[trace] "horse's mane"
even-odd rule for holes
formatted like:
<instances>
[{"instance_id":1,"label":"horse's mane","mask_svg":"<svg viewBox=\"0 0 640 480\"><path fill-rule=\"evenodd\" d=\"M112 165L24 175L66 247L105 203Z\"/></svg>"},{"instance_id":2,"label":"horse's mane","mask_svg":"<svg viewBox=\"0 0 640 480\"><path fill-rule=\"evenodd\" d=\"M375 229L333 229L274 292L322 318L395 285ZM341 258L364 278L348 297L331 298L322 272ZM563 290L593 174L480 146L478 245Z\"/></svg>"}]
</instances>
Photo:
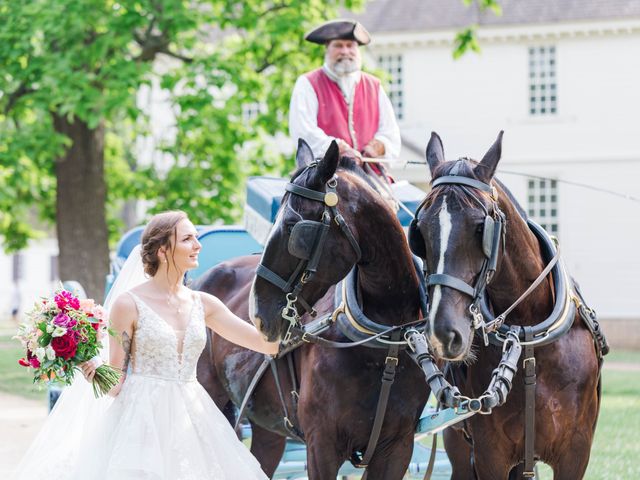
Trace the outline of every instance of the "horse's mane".
<instances>
[{"instance_id":1,"label":"horse's mane","mask_svg":"<svg viewBox=\"0 0 640 480\"><path fill-rule=\"evenodd\" d=\"M461 176L470 178L481 181L478 177L475 172L476 167L484 168L485 167L475 160L467 158L462 158L454 161L448 161L438 165L433 173L432 181L440 177L446 176L451 174L452 170L457 169L455 174ZM437 197L444 193L464 206L472 207L476 205L468 188L455 188L455 185L448 184L444 184L432 189L428 194L423 203L424 208L431 206ZM526 212L521 206L507 187L498 179L494 177L493 179L504 192L515 208L518 213L525 222L527 221L527 216Z\"/></svg>"},{"instance_id":2,"label":"horse's mane","mask_svg":"<svg viewBox=\"0 0 640 480\"><path fill-rule=\"evenodd\" d=\"M352 157L342 156L339 161L338 168L349 172L354 174L366 182L372 189L376 190L375 186L368 175L366 173L361 167L357 165L356 161ZM290 181L292 182L304 172L308 169L308 166L298 167L293 173ZM323 159L320 157L315 159L317 163Z\"/></svg>"}]
</instances>

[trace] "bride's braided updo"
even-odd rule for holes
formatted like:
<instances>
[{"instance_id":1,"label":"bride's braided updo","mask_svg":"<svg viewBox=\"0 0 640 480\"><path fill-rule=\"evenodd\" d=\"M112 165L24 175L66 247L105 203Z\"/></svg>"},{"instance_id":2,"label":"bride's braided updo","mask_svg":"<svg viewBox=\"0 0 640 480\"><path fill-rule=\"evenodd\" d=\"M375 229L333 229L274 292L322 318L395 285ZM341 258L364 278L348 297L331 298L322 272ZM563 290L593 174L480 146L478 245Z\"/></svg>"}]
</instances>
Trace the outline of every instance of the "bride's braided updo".
<instances>
[{"instance_id":1,"label":"bride's braided updo","mask_svg":"<svg viewBox=\"0 0 640 480\"><path fill-rule=\"evenodd\" d=\"M145 273L151 276L156 274L160 265L160 259L158 255L158 250L162 247L167 247L171 249L172 257L175 246L175 240L177 233L177 224L184 219L188 219L186 213L178 210L175 211L168 211L154 215L146 226L142 234L141 243L141 255Z\"/></svg>"}]
</instances>

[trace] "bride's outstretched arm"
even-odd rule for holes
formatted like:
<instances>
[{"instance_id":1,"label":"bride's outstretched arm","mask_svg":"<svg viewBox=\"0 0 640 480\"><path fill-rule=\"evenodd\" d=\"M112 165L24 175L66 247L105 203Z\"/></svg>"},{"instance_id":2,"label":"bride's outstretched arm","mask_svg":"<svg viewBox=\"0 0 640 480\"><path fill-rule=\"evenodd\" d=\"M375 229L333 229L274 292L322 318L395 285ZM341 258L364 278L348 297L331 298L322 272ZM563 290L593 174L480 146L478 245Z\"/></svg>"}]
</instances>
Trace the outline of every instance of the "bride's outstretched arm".
<instances>
[{"instance_id":1,"label":"bride's outstretched arm","mask_svg":"<svg viewBox=\"0 0 640 480\"><path fill-rule=\"evenodd\" d=\"M259 352L272 355L277 354L279 346L278 342L267 342L259 331L254 326L238 317L229 310L224 303L214 296L203 292L198 292L202 297L205 314L205 320L208 327L226 339L240 346Z\"/></svg>"},{"instance_id":2,"label":"bride's outstretched arm","mask_svg":"<svg viewBox=\"0 0 640 480\"><path fill-rule=\"evenodd\" d=\"M130 295L126 294L122 294L117 298L112 307L109 314L110 328L116 332L116 336L110 336L109 353L111 365L122 370L122 375L118 384L109 391L109 395L114 397L118 395L126 376L132 353L132 342L134 326L137 319L137 309L135 303Z\"/></svg>"}]
</instances>

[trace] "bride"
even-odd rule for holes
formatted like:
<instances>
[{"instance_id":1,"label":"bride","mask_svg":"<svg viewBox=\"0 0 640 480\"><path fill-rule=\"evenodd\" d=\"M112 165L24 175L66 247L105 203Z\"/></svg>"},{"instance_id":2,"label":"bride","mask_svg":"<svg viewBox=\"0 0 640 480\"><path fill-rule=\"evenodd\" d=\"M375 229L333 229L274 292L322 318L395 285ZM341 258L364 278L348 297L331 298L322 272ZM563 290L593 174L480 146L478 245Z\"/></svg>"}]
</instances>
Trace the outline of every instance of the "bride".
<instances>
[{"instance_id":1,"label":"bride","mask_svg":"<svg viewBox=\"0 0 640 480\"><path fill-rule=\"evenodd\" d=\"M198 266L198 255L201 248L195 228L183 211L169 211L154 216L144 230L140 248L133 251L119 275L104 305L108 308L111 327L118 335L109 339L109 363L126 373L109 394L113 398L93 399L90 384L80 378L63 393L42 430L15 471L14 478L21 480L40 478L55 479L137 480L266 479L258 463L236 436L231 426L196 379L196 364L206 342L205 325L227 339L244 347L268 354L277 354L278 344L266 342L256 328L232 314L220 300L206 293L193 291L182 285L183 273ZM83 365L83 375L91 381L100 362L93 361Z\"/></svg>"}]
</instances>

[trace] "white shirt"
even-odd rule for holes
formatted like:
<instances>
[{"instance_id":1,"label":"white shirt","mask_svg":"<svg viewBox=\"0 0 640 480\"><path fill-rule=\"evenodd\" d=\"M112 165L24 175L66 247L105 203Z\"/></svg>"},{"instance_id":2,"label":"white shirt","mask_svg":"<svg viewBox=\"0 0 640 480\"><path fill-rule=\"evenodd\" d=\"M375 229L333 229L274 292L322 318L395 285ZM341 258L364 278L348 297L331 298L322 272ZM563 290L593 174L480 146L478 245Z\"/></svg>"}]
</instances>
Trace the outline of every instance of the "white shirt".
<instances>
[{"instance_id":1,"label":"white shirt","mask_svg":"<svg viewBox=\"0 0 640 480\"><path fill-rule=\"evenodd\" d=\"M310 145L315 157L323 157L332 141L339 139L328 135L317 125L318 107L318 99L312 86L306 75L302 75L297 80L292 93L289 116L289 129L291 138L296 142L300 137ZM400 167L404 165L403 161L399 159L401 144L400 132L390 100L380 85L378 97L379 109L379 126L374 138L384 143L385 153L380 159L390 160L384 164L392 167ZM339 79L324 65L324 69L328 76L338 84L348 104L353 97L355 86L360 79L360 71Z\"/></svg>"}]
</instances>

